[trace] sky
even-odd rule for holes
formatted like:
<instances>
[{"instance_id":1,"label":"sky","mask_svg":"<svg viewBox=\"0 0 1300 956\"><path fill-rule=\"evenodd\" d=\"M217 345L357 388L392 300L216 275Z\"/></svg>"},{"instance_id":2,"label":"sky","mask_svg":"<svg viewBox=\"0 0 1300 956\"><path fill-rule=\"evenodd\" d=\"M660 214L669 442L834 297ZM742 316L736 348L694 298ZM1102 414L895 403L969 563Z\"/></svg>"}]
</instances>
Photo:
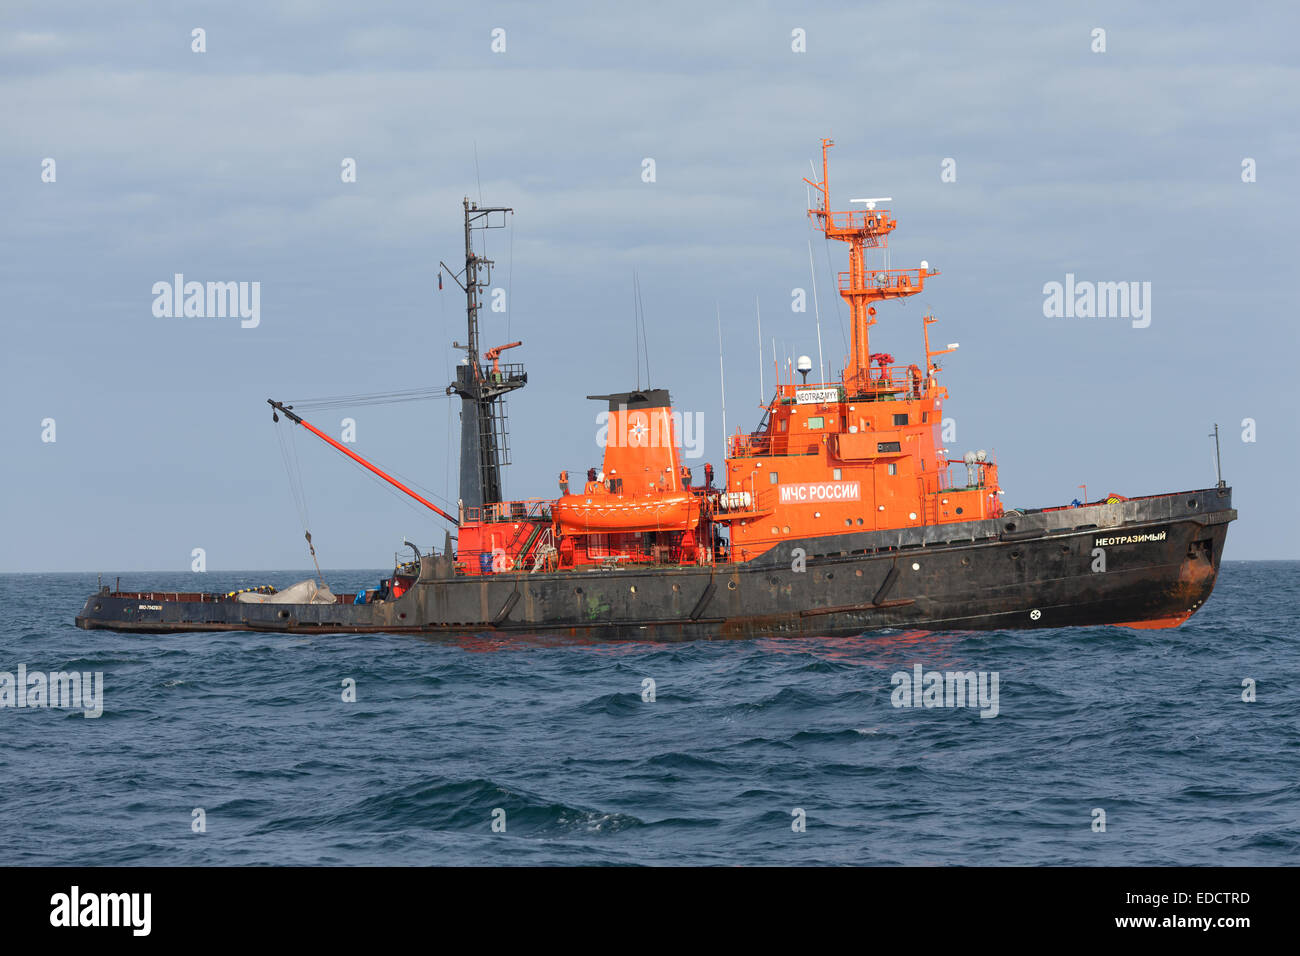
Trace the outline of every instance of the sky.
<instances>
[{"instance_id":1,"label":"sky","mask_svg":"<svg viewBox=\"0 0 1300 956\"><path fill-rule=\"evenodd\" d=\"M207 571L308 568L303 516L325 568L384 568L405 539L441 547L446 525L299 429L286 437L302 471L299 512L266 401L445 386L465 335L463 297L450 280L438 291L438 261L463 262L461 197L515 209L509 227L485 237L506 311L482 313L484 345L519 340L530 383L510 399L509 497L554 497L560 470L580 474L600 460L596 395L636 387L633 275L639 276L652 383L705 425L697 467L721 463L720 315L728 431L754 428L761 413L756 304L764 333L763 387L772 390L771 338L780 356L817 355L816 284L824 362L838 372L847 350L847 307L834 292L848 249L812 231L802 179L830 136L832 206L863 196L892 196L891 264L939 268L921 296L881 306L871 347L921 364L921 315L935 313L934 344L961 343L943 362L954 455L983 447L997 455L1007 507L1042 507L1109 493L1137 496L1213 485L1213 423L1221 426L1223 471L1241 515L1228 534L1227 560L1299 558L1295 285L1300 74L1293 42L1300 15L1285 3L466 4L273 2L93 4L18 0L0 10L0 399L0 572L189 570L200 548ZM355 419L355 450L417 482L439 504L456 499L457 409L441 399L323 411L314 424L339 437L344 416ZM260 283L259 320L155 315L155 283L185 280ZM1149 319L1047 316L1045 286L1067 278L1149 288Z\"/></svg>"}]
</instances>

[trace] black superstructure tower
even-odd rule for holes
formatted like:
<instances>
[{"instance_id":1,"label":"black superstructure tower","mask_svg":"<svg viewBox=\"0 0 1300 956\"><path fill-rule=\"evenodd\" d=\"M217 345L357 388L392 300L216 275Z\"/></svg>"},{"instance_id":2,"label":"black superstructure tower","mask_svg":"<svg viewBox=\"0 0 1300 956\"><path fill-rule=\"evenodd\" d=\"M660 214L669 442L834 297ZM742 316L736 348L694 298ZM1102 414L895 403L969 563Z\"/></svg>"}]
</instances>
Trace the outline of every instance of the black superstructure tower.
<instances>
[{"instance_id":1,"label":"black superstructure tower","mask_svg":"<svg viewBox=\"0 0 1300 956\"><path fill-rule=\"evenodd\" d=\"M488 349L485 355L481 353L478 320L482 292L490 286L492 261L475 253L473 241L473 231L505 227L505 217L514 211L507 207L481 207L464 198L465 264L463 272L457 274L440 262L466 294L468 331L467 344L453 343L455 347L466 351L466 358L457 367L456 380L448 386L447 392L462 397L459 499L466 508L502 501L502 466L509 463L508 425L504 395L526 384L527 376L522 363L504 364L499 361L499 352L518 343ZM499 222L491 217L500 214Z\"/></svg>"}]
</instances>

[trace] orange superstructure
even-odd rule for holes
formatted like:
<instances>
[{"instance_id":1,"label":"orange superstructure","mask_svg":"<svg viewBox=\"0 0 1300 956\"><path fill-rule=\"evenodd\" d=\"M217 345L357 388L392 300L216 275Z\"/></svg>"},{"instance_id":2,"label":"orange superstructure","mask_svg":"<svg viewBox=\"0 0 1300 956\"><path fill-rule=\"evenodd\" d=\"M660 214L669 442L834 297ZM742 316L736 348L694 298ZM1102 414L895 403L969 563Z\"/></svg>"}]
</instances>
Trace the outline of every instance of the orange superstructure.
<instances>
[{"instance_id":1,"label":"orange superstructure","mask_svg":"<svg viewBox=\"0 0 1300 956\"><path fill-rule=\"evenodd\" d=\"M890 353L870 351L869 330L877 323L877 303L916 295L937 272L923 261L918 269L891 269L884 258L897 221L878 199L860 200L867 208L842 212L830 209L828 154L832 141L822 140L822 180L806 180L818 199L808 214L827 237L849 245L849 270L838 276L839 291L850 307L850 350L839 378L819 383L779 382L757 431L729 436L722 481L714 488L711 466L705 466L705 483L695 486L679 458L677 424L667 390L650 388L589 398L609 402L603 431L604 459L578 488L571 488L567 471L560 476L561 497L549 502L505 503L466 511L460 526L459 569L470 574L553 562L558 568L613 562L690 564L747 561L788 540L976 520L1001 515L997 468L984 452L970 453L954 465L938 440L946 391L937 382L937 357L956 348L930 349L931 314L922 318L922 363L898 363ZM484 356L495 363L501 349L492 349Z\"/></svg>"},{"instance_id":2,"label":"orange superstructure","mask_svg":"<svg viewBox=\"0 0 1300 956\"><path fill-rule=\"evenodd\" d=\"M719 516L730 524L732 548L738 561L760 554L785 539L973 520L1001 515L996 465L981 451L951 468L947 450L937 442L946 390L937 384L935 357L954 349L930 350L931 314L923 317L924 366L895 364L892 354L870 352L868 331L876 323L875 301L914 296L937 271L924 264L915 271L868 267L867 249L884 250L898 221L868 200L868 209L840 213L830 210L827 152L833 142L823 139L823 179L819 182L804 180L818 192L817 206L808 213L827 237L850 244L850 270L839 277L840 293L850 306L850 351L840 381L808 385L780 384L758 432L731 437L726 466L727 491L749 493L753 505L747 514Z\"/></svg>"}]
</instances>

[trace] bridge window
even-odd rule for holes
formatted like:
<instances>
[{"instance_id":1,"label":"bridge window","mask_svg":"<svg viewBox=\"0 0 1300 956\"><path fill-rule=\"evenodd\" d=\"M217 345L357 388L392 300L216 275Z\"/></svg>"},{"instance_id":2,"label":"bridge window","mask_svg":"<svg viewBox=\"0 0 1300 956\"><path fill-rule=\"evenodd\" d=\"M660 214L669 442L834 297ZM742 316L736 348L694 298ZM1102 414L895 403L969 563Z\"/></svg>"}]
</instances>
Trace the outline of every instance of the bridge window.
<instances>
[{"instance_id":1,"label":"bridge window","mask_svg":"<svg viewBox=\"0 0 1300 956\"><path fill-rule=\"evenodd\" d=\"M893 424L896 426L906 426L908 423L908 415L904 413L893 415Z\"/></svg>"},{"instance_id":2,"label":"bridge window","mask_svg":"<svg viewBox=\"0 0 1300 956\"><path fill-rule=\"evenodd\" d=\"M901 442L894 442L878 442L878 453L884 454L882 453L901 452Z\"/></svg>"},{"instance_id":3,"label":"bridge window","mask_svg":"<svg viewBox=\"0 0 1300 956\"><path fill-rule=\"evenodd\" d=\"M833 468L833 480L841 480L842 476L842 470L839 468Z\"/></svg>"},{"instance_id":4,"label":"bridge window","mask_svg":"<svg viewBox=\"0 0 1300 956\"><path fill-rule=\"evenodd\" d=\"M888 473L890 475L897 475L897 463L889 463L887 467Z\"/></svg>"},{"instance_id":5,"label":"bridge window","mask_svg":"<svg viewBox=\"0 0 1300 956\"><path fill-rule=\"evenodd\" d=\"M819 429L824 428L824 416L810 416L807 420L807 427L811 429Z\"/></svg>"},{"instance_id":6,"label":"bridge window","mask_svg":"<svg viewBox=\"0 0 1300 956\"><path fill-rule=\"evenodd\" d=\"M773 471L769 473L769 479L771 484L777 484L779 480L778 472Z\"/></svg>"}]
</instances>

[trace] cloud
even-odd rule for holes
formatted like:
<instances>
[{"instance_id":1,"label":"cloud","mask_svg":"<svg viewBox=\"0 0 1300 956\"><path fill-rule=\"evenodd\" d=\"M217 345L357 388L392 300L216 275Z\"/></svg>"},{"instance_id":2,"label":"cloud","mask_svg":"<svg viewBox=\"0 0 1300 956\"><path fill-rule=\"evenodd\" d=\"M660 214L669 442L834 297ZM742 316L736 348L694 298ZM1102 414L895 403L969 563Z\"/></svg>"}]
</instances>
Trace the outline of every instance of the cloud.
<instances>
[{"instance_id":1,"label":"cloud","mask_svg":"<svg viewBox=\"0 0 1300 956\"><path fill-rule=\"evenodd\" d=\"M65 52L71 47L66 39L52 32L41 32L19 31L0 36L0 50L7 54L19 56L30 55L51 55Z\"/></svg>"}]
</instances>

